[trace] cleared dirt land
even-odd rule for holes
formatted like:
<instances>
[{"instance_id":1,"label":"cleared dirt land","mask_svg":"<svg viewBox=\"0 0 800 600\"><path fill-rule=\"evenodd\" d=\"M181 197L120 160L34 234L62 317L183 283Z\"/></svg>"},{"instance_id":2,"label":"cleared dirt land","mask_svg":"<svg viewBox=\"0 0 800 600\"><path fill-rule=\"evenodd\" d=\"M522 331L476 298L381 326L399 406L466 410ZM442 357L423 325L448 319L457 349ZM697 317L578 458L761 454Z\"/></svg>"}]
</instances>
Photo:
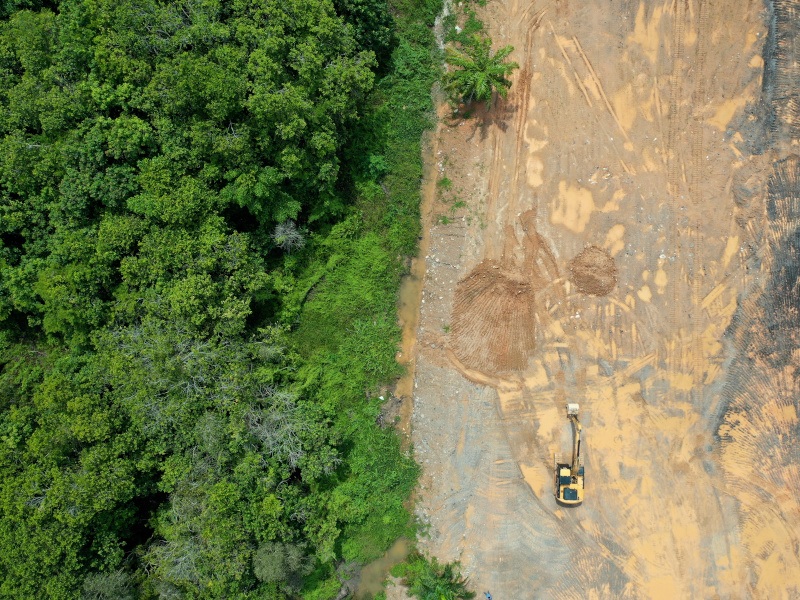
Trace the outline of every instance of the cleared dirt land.
<instances>
[{"instance_id":1,"label":"cleared dirt land","mask_svg":"<svg viewBox=\"0 0 800 600\"><path fill-rule=\"evenodd\" d=\"M418 502L419 513L430 526L425 548L443 560L459 559L477 590L490 590L497 600L536 598L800 598L800 455L798 418L800 211L800 161L792 154L800 140L800 37L800 2L752 0L505 0L492 0L479 12L497 46L513 44L519 66L508 99L469 119L444 117L437 132L431 158L438 183L426 217L425 274L415 351L413 442L424 471ZM580 508L558 508L552 494L552 453L570 451L572 433L563 408L567 401L581 403L586 467L586 500Z\"/></svg>"}]
</instances>

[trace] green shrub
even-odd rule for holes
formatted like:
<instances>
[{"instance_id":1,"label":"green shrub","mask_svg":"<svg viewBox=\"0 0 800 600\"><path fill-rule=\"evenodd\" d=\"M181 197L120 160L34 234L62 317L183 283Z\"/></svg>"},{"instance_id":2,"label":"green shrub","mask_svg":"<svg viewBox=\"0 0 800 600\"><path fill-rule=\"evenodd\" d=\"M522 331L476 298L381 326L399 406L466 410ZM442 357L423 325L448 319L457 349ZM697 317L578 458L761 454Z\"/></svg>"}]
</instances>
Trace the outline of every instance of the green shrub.
<instances>
[{"instance_id":1,"label":"green shrub","mask_svg":"<svg viewBox=\"0 0 800 600\"><path fill-rule=\"evenodd\" d=\"M468 580L461 575L459 562L448 563L443 565L434 557L429 558L418 552L413 552L405 561L391 570L393 576L402 578L403 584L407 587L410 594L420 600L468 600L475 597L475 592L468 590Z\"/></svg>"}]
</instances>

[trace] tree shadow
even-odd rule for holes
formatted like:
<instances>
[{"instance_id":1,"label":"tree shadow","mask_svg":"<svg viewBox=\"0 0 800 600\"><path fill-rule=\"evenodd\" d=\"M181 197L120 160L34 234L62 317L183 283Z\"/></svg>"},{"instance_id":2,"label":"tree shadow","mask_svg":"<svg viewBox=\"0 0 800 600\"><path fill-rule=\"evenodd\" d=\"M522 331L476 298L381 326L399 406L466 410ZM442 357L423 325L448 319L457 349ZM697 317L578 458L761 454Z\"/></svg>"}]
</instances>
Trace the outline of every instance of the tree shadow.
<instances>
[{"instance_id":1,"label":"tree shadow","mask_svg":"<svg viewBox=\"0 0 800 600\"><path fill-rule=\"evenodd\" d=\"M472 130L466 140L471 143L477 133L481 142L488 138L488 133L493 126L504 132L509 128L510 121L519 110L519 106L494 93L492 102L488 105L482 102L459 103L444 120L445 124L449 127L454 127L465 121L469 121L472 126Z\"/></svg>"}]
</instances>

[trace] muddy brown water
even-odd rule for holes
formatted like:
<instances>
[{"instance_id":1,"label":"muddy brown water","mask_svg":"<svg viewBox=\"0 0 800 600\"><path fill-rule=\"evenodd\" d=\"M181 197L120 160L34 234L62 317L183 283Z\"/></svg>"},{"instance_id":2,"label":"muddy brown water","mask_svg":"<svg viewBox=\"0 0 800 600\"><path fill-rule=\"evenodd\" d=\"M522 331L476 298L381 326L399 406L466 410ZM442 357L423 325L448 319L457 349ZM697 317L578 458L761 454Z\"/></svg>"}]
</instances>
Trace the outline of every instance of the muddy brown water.
<instances>
[{"instance_id":1,"label":"muddy brown water","mask_svg":"<svg viewBox=\"0 0 800 600\"><path fill-rule=\"evenodd\" d=\"M381 557L365 566L361 572L360 580L355 595L355 600L368 600L383 590L383 585L391 569L396 565L403 561L408 555L411 549L412 545L410 540L406 538L399 538Z\"/></svg>"}]
</instances>

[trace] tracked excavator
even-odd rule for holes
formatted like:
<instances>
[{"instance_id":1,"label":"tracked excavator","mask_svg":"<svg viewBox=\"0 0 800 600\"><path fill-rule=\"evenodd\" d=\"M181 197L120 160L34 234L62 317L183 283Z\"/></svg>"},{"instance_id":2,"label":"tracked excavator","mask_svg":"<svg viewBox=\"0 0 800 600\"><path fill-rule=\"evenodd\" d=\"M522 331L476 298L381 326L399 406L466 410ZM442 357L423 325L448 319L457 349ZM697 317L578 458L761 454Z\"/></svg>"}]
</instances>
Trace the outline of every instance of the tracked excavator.
<instances>
[{"instance_id":1,"label":"tracked excavator","mask_svg":"<svg viewBox=\"0 0 800 600\"><path fill-rule=\"evenodd\" d=\"M574 403L566 404L567 416L574 426L574 438L572 458L571 463L565 462L561 456L556 454L554 458L554 492L556 500L559 504L570 506L576 506L582 503L584 496L584 468L583 461L580 455L581 431L581 425L578 418L579 405Z\"/></svg>"}]
</instances>

